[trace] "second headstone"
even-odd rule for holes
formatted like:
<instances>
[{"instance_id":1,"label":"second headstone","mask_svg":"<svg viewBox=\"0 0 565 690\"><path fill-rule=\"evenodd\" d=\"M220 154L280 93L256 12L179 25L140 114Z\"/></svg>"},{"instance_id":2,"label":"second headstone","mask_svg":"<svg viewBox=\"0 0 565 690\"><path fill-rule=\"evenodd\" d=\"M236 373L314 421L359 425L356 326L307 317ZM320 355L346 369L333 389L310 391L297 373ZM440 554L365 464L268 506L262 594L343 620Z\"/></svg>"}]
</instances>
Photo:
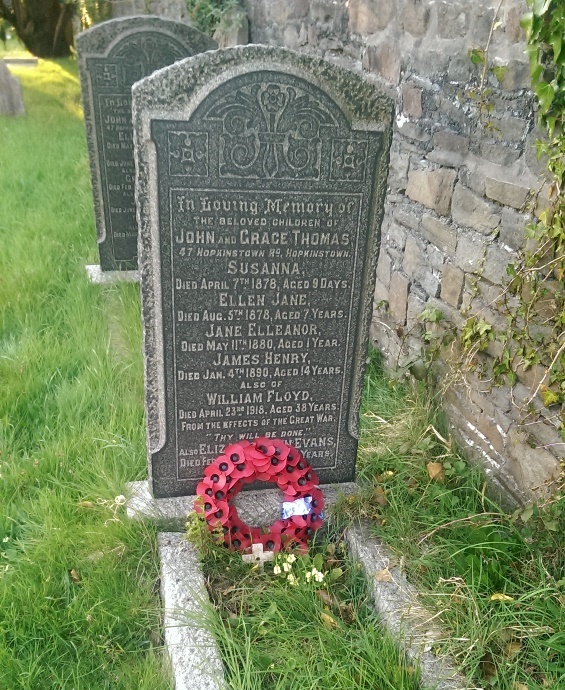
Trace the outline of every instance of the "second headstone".
<instances>
[{"instance_id":1,"label":"second headstone","mask_svg":"<svg viewBox=\"0 0 565 690\"><path fill-rule=\"evenodd\" d=\"M131 109L131 87L133 83L157 70L179 60L216 47L213 40L199 31L183 23L152 16L141 16L112 20L99 24L78 35L76 41L81 82L94 202L101 272L137 269L137 225L135 207L135 171L133 153Z\"/></svg>"}]
</instances>

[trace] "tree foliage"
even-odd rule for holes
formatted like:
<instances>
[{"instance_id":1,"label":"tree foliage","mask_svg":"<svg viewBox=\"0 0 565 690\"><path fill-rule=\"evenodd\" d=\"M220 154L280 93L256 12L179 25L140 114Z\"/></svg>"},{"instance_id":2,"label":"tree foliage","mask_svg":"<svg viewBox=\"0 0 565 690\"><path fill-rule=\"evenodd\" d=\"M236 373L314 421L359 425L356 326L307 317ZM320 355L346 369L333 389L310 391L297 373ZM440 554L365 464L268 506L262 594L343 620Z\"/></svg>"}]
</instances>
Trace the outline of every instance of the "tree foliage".
<instances>
[{"instance_id":1,"label":"tree foliage","mask_svg":"<svg viewBox=\"0 0 565 690\"><path fill-rule=\"evenodd\" d=\"M5 22L11 25L22 43L33 54L42 58L66 57L72 54L74 42L73 29L73 17L78 13L83 29L97 21L109 18L110 12L110 2L106 0L0 0L0 23Z\"/></svg>"}]
</instances>

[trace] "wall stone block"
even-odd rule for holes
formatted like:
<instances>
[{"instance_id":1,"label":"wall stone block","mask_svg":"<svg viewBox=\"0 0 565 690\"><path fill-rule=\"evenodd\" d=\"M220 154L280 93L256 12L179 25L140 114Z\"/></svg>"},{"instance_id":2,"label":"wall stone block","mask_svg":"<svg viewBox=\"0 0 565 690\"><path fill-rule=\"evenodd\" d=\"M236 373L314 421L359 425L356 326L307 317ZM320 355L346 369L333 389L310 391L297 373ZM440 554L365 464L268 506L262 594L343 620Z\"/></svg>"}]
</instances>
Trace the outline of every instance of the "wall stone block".
<instances>
[{"instance_id":1,"label":"wall stone block","mask_svg":"<svg viewBox=\"0 0 565 690\"><path fill-rule=\"evenodd\" d=\"M484 239L477 236L473 233L466 233L464 232L459 235L455 257L455 264L467 273L475 273L479 270L483 263L485 258L486 243Z\"/></svg>"},{"instance_id":2,"label":"wall stone block","mask_svg":"<svg viewBox=\"0 0 565 690\"><path fill-rule=\"evenodd\" d=\"M395 84L399 83L402 66L402 59L397 43L391 39L379 37L378 42L368 45L363 59L363 67L368 70L379 74L387 81Z\"/></svg>"},{"instance_id":3,"label":"wall stone block","mask_svg":"<svg viewBox=\"0 0 565 690\"><path fill-rule=\"evenodd\" d=\"M402 112L410 117L417 119L421 118L423 113L422 106L422 89L417 87L411 82L407 82L402 85Z\"/></svg>"},{"instance_id":4,"label":"wall stone block","mask_svg":"<svg viewBox=\"0 0 565 690\"><path fill-rule=\"evenodd\" d=\"M499 180L489 177L485 178L485 192L487 197L503 204L520 210L525 204L530 192L530 188L516 184Z\"/></svg>"},{"instance_id":5,"label":"wall stone block","mask_svg":"<svg viewBox=\"0 0 565 690\"><path fill-rule=\"evenodd\" d=\"M504 166L510 166L516 163L522 154L521 149L515 148L511 145L507 145L496 143L489 141L479 141L479 147L480 155L488 161Z\"/></svg>"},{"instance_id":6,"label":"wall stone block","mask_svg":"<svg viewBox=\"0 0 565 690\"><path fill-rule=\"evenodd\" d=\"M524 13L523 5L520 3L513 7L509 7L506 12L503 23L503 29L506 36L510 43L513 44L520 42L525 42L526 38L525 32L520 25L520 20Z\"/></svg>"},{"instance_id":7,"label":"wall stone block","mask_svg":"<svg viewBox=\"0 0 565 690\"><path fill-rule=\"evenodd\" d=\"M466 3L465 4L453 1L444 2L437 4L438 20L438 33L441 38L452 39L464 37L470 29L471 12Z\"/></svg>"},{"instance_id":8,"label":"wall stone block","mask_svg":"<svg viewBox=\"0 0 565 690\"><path fill-rule=\"evenodd\" d=\"M430 17L430 7L425 5L418 0L407 0L399 15L399 24L402 29L415 37L420 37L424 35L428 29Z\"/></svg>"},{"instance_id":9,"label":"wall stone block","mask_svg":"<svg viewBox=\"0 0 565 690\"><path fill-rule=\"evenodd\" d=\"M389 296L389 291L387 287L377 279L375 285L374 298L374 302L377 306L381 302L388 302Z\"/></svg>"},{"instance_id":10,"label":"wall stone block","mask_svg":"<svg viewBox=\"0 0 565 690\"><path fill-rule=\"evenodd\" d=\"M443 169L433 171L429 170L410 170L408 174L408 183L406 191L406 195L410 198L420 203L428 208L435 210L438 214L446 216L450 213L452 196L456 177L455 171Z\"/></svg>"},{"instance_id":11,"label":"wall stone block","mask_svg":"<svg viewBox=\"0 0 565 690\"><path fill-rule=\"evenodd\" d=\"M501 216L496 206L483 200L462 184L458 183L455 187L453 194L452 209L452 216L454 221L460 225L472 228L484 234L489 234L497 228L501 220Z\"/></svg>"},{"instance_id":12,"label":"wall stone block","mask_svg":"<svg viewBox=\"0 0 565 690\"><path fill-rule=\"evenodd\" d=\"M391 243L395 245L398 249L403 250L405 246L407 237L407 230L401 225L391 220L387 225L386 242L387 244Z\"/></svg>"},{"instance_id":13,"label":"wall stone block","mask_svg":"<svg viewBox=\"0 0 565 690\"><path fill-rule=\"evenodd\" d=\"M501 285L508 282L508 278L506 268L514 259L514 254L497 245L488 247L483 270L483 277L487 280L497 285Z\"/></svg>"},{"instance_id":14,"label":"wall stone block","mask_svg":"<svg viewBox=\"0 0 565 690\"><path fill-rule=\"evenodd\" d=\"M413 278L417 276L426 265L425 254L424 252L416 240L411 236L407 238L404 255L403 267L407 275Z\"/></svg>"},{"instance_id":15,"label":"wall stone block","mask_svg":"<svg viewBox=\"0 0 565 690\"><path fill-rule=\"evenodd\" d=\"M531 448L528 442L528 435L514 426L509 431L507 449L509 460L507 467L520 487L531 487L531 493L545 493L544 483L557 475L560 469L558 461L547 449L539 447Z\"/></svg>"},{"instance_id":16,"label":"wall stone block","mask_svg":"<svg viewBox=\"0 0 565 690\"><path fill-rule=\"evenodd\" d=\"M422 217L422 233L425 238L450 256L454 256L457 243L457 232L449 223L441 220L430 214L424 214Z\"/></svg>"},{"instance_id":17,"label":"wall stone block","mask_svg":"<svg viewBox=\"0 0 565 690\"><path fill-rule=\"evenodd\" d=\"M391 2L388 0L350 0L349 5L349 28L352 33L368 35L381 31L386 28L394 16L397 3Z\"/></svg>"},{"instance_id":18,"label":"wall stone block","mask_svg":"<svg viewBox=\"0 0 565 690\"><path fill-rule=\"evenodd\" d=\"M380 280L383 285L388 288L390 284L391 272L391 262L389 257L385 251L381 251L379 257L377 268L377 279Z\"/></svg>"},{"instance_id":19,"label":"wall stone block","mask_svg":"<svg viewBox=\"0 0 565 690\"><path fill-rule=\"evenodd\" d=\"M443 301L456 308L460 307L465 276L464 272L459 268L448 263L443 267L441 286L441 292L440 296Z\"/></svg>"},{"instance_id":20,"label":"wall stone block","mask_svg":"<svg viewBox=\"0 0 565 690\"><path fill-rule=\"evenodd\" d=\"M408 295L410 283L409 279L404 275L398 272L394 272L391 277L389 296L389 308L391 316L395 324L401 326L405 325L406 321L407 305Z\"/></svg>"},{"instance_id":21,"label":"wall stone block","mask_svg":"<svg viewBox=\"0 0 565 690\"><path fill-rule=\"evenodd\" d=\"M412 290L411 291L408 297L407 312L407 324L410 328L419 322L419 317L426 305L426 300Z\"/></svg>"},{"instance_id":22,"label":"wall stone block","mask_svg":"<svg viewBox=\"0 0 565 690\"><path fill-rule=\"evenodd\" d=\"M420 215L411 209L411 210L398 206L393 210L393 218L399 223L412 230L417 230L420 225Z\"/></svg>"},{"instance_id":23,"label":"wall stone block","mask_svg":"<svg viewBox=\"0 0 565 690\"><path fill-rule=\"evenodd\" d=\"M527 89L531 88L531 78L529 65L526 60L519 60L513 59L508 61L505 65L507 69L502 79L501 84L502 88L509 91L520 89Z\"/></svg>"}]
</instances>

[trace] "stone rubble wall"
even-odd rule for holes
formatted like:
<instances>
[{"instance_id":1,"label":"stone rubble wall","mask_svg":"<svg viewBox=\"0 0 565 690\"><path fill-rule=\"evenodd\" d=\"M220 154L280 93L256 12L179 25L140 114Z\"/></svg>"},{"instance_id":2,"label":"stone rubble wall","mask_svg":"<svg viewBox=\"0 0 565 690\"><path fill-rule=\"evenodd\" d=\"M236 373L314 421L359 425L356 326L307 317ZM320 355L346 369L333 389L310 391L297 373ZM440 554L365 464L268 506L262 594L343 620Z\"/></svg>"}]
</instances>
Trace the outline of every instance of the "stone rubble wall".
<instances>
[{"instance_id":1,"label":"stone rubble wall","mask_svg":"<svg viewBox=\"0 0 565 690\"><path fill-rule=\"evenodd\" d=\"M314 0L243 0L250 22L250 41L322 54L377 81L396 97L397 114L375 297L373 339L393 365L417 359L422 349L422 322L418 317L427 306L439 309L445 318L435 329L461 328L471 313L478 313L493 325L504 321L495 304L505 282L506 268L524 242L524 228L530 217L523 210L531 191L543 184L544 165L537 161L533 145L538 136L523 32L518 22L526 9L524 0L504 0L499 16L502 25L493 32L490 61L508 67L500 85L490 76L494 109L482 126L476 116L476 102L466 94L479 78L480 68L470 63L468 49L486 47L498 0ZM453 345L439 364L440 385L450 382L443 390L444 404L457 437L484 465L494 481L511 500L526 501L559 472L559 460L565 458L565 448L547 409L524 424L524 408L543 373L538 367L521 372L515 389L490 386L487 361L501 351L498 343L491 343L485 355L485 376L468 372L462 377L449 361L460 356Z\"/></svg>"},{"instance_id":2,"label":"stone rubble wall","mask_svg":"<svg viewBox=\"0 0 565 690\"><path fill-rule=\"evenodd\" d=\"M186 6L185 0L111 0L113 18L128 16L147 14L151 14L178 21L190 22Z\"/></svg>"}]
</instances>

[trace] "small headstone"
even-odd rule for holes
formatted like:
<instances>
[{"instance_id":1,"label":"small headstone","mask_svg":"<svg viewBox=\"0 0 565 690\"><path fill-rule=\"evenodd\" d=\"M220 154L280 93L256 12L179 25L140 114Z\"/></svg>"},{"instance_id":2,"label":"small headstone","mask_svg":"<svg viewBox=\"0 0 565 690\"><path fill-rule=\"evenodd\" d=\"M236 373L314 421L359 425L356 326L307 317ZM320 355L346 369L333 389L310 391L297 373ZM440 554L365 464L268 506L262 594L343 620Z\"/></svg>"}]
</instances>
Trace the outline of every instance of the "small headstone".
<instances>
[{"instance_id":1,"label":"small headstone","mask_svg":"<svg viewBox=\"0 0 565 690\"><path fill-rule=\"evenodd\" d=\"M19 116L23 116L26 114L22 96L21 84L18 78L12 75L6 64L0 60L0 115Z\"/></svg>"},{"instance_id":2,"label":"small headstone","mask_svg":"<svg viewBox=\"0 0 565 690\"><path fill-rule=\"evenodd\" d=\"M134 139L137 170L137 188L149 454L154 496L160 497L192 494L206 467L232 441L266 435L283 439L301 450L325 484L349 481L354 477L360 402L365 365L388 164L393 102L359 76L318 59L277 48L248 46L200 55L167 68L136 84L133 89Z\"/></svg>"},{"instance_id":3,"label":"small headstone","mask_svg":"<svg viewBox=\"0 0 565 690\"><path fill-rule=\"evenodd\" d=\"M186 24L152 16L141 16L112 20L99 24L78 35L76 39L93 191L101 271L132 270L137 269L137 227L135 203L135 168L133 155L131 109L131 87L134 82L178 60L217 47L212 39Z\"/></svg>"}]
</instances>

